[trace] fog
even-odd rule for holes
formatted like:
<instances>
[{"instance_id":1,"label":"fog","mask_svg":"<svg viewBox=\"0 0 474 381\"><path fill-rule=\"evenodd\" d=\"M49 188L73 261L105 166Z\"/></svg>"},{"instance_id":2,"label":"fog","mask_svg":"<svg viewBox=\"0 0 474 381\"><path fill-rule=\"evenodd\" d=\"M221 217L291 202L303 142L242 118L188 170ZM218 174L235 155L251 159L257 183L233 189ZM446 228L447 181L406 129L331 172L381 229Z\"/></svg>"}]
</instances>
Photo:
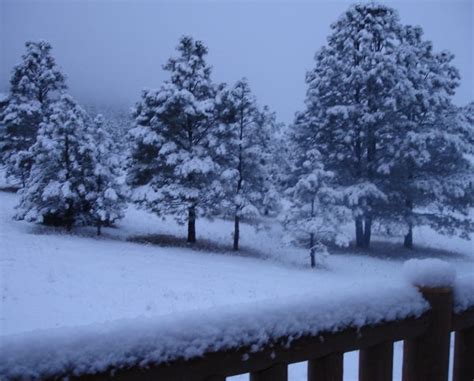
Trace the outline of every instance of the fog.
<instances>
[{"instance_id":1,"label":"fog","mask_svg":"<svg viewBox=\"0 0 474 381\"><path fill-rule=\"evenodd\" d=\"M51 42L57 62L67 75L70 92L82 102L128 107L138 99L141 89L157 87L168 76L160 67L173 52L179 37L185 33L202 40L209 46L208 62L213 66L213 77L215 81L231 83L243 76L247 77L261 104L267 104L276 111L280 121L291 122L294 112L302 108L306 87L304 80L305 72L313 66L313 54L325 43L331 24L352 3L345 1L281 2L258 1L252 2L203 2L85 1L23 1L0 0L0 91L8 91L10 73L24 51L24 41L45 39ZM448 49L456 55L454 62L461 72L462 81L455 97L456 104L464 104L473 99L474 13L472 0L458 1L384 1L398 10L403 23L422 25L427 38L433 41L436 50Z\"/></svg>"}]
</instances>

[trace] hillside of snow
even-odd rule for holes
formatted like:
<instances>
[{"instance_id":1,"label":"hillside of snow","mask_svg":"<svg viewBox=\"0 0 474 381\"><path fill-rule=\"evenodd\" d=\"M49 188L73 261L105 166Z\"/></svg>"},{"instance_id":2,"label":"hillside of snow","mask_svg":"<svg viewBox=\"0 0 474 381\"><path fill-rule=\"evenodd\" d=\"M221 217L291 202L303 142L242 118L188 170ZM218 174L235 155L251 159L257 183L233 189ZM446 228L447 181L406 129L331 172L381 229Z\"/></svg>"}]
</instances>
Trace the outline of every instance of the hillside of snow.
<instances>
[{"instance_id":1,"label":"hillside of snow","mask_svg":"<svg viewBox=\"0 0 474 381\"><path fill-rule=\"evenodd\" d=\"M0 191L0 251L1 283L0 334L6 339L27 332L61 327L67 331L92 324L108 323L123 319L138 319L144 321L164 322L206 311L244 311L248 303L278 306L283 303L308 298L340 300L359 293L365 295L372 290L407 288L407 280L403 274L404 252L398 259L394 245L386 257L375 252L368 256L347 251L327 257L324 269L312 270L308 267L307 251L286 245L281 229L275 226L268 230L255 231L251 226L243 226L242 238L243 252L238 256L229 249L232 227L228 220L198 221L198 237L201 241L196 250L191 249L180 239L184 234L185 227L175 224L172 219L164 220L130 206L124 219L114 228L105 229L104 237L95 237L93 229L79 229L69 235L60 229L50 228L13 220L18 195ZM439 236L428 229L421 229L416 232L418 243L433 247L433 254L449 261L460 277L474 273L474 258L469 241ZM353 353L346 355L346 374L356 376L357 356ZM302 378L305 371L304 363L290 367L290 372ZM395 377L399 372L401 346L397 343ZM425 249L414 253L420 256L428 256ZM387 313L395 307L386 305ZM451 256L440 248L454 252Z\"/></svg>"}]
</instances>

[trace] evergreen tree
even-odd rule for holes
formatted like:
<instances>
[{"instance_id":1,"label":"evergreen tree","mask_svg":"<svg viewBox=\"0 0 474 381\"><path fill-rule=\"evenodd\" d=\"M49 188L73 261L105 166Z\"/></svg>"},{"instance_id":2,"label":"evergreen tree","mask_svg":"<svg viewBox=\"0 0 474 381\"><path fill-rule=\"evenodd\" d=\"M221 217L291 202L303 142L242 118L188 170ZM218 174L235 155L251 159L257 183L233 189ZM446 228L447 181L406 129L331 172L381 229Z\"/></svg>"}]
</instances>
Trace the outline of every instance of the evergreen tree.
<instances>
[{"instance_id":1,"label":"evergreen tree","mask_svg":"<svg viewBox=\"0 0 474 381\"><path fill-rule=\"evenodd\" d=\"M396 110L385 117L392 127L390 132L380 138L380 151L387 159L379 171L387 175L388 179L383 186L389 198L383 218L388 222L400 222L405 233L404 245L410 249L413 245L413 226L420 224L430 225L439 231L449 233L456 231L465 235L473 227L469 220L468 209L472 202L472 195L469 189L469 178L472 178L472 170L465 156L470 148L469 128L465 128L458 109L451 104L451 99L458 84L459 76L458 72L452 64L453 55L447 52L434 53L431 42L423 40L423 33L420 27L407 26L402 29L400 45L397 50L397 64L401 73L398 85L393 91Z\"/></svg>"},{"instance_id":2,"label":"evergreen tree","mask_svg":"<svg viewBox=\"0 0 474 381\"><path fill-rule=\"evenodd\" d=\"M57 66L51 54L51 45L45 41L33 42L29 41L25 44L26 52L22 57L22 62L15 67L10 82L10 90L8 106L2 114L2 122L5 126L5 133L3 137L2 152L1 151L2 160L7 166L7 175L17 178L24 184L28 175L33 160L28 154L28 149L34 144L39 126L44 119L51 103L57 98L58 93L66 88L65 78Z\"/></svg>"},{"instance_id":3,"label":"evergreen tree","mask_svg":"<svg viewBox=\"0 0 474 381\"><path fill-rule=\"evenodd\" d=\"M6 133L6 129L5 125L3 121L4 117L4 113L7 108L9 101L9 96L6 94L0 93L0 165L4 166L6 164L5 161L5 155L3 154L7 149Z\"/></svg>"},{"instance_id":4,"label":"evergreen tree","mask_svg":"<svg viewBox=\"0 0 474 381\"><path fill-rule=\"evenodd\" d=\"M333 26L327 45L317 52L315 68L307 74L308 89L306 102L308 118L317 126L316 147L321 154L326 168L335 174L336 183L344 188L346 205L351 207L355 218L357 246L369 246L373 220L377 219L386 224L401 224L407 228L406 246L412 246L412 227L419 223L441 226L438 221L447 209L456 206L456 214L465 214L470 197L459 180L465 177L468 166L464 157L466 146L465 136L455 131L457 123L447 122L453 114L451 98L458 83L458 72L451 64L452 55L446 52L435 53L431 43L422 39L422 28L402 25L393 9L381 4L369 3L350 7ZM452 217L453 213L447 213L443 223L451 227L457 224L466 225ZM427 207L437 211L426 214ZM423 189L431 182L431 190Z\"/></svg>"},{"instance_id":5,"label":"evergreen tree","mask_svg":"<svg viewBox=\"0 0 474 381\"><path fill-rule=\"evenodd\" d=\"M315 56L316 66L307 76L308 89L306 102L308 115L312 122L318 125L317 148L323 158L325 167L335 173L338 184L345 188L355 219L357 245L367 247L370 243L372 222L383 207L386 196L380 187L380 178L376 169L383 164L383 157L378 154L378 141L387 126L383 118L394 109L391 92L398 82L398 70L393 56L399 41L399 32L400 28L397 12L384 5L371 3L351 6L332 26L332 32L328 39L328 45L322 48Z\"/></svg>"},{"instance_id":6,"label":"evergreen tree","mask_svg":"<svg viewBox=\"0 0 474 381\"><path fill-rule=\"evenodd\" d=\"M297 237L307 240L309 244L311 267L316 267L316 255L326 253L326 244L330 242L341 243L345 241L341 228L350 216L350 211L341 204L345 194L334 185L334 174L324 168L321 155L315 147L316 132L315 128L304 114L298 114L291 131L291 151L290 155L291 167L287 180L289 187L286 193L291 204L285 215L284 224Z\"/></svg>"},{"instance_id":7,"label":"evergreen tree","mask_svg":"<svg viewBox=\"0 0 474 381\"><path fill-rule=\"evenodd\" d=\"M100 113L94 120L89 129L88 140L89 150L88 157L92 158L92 165L89 172L86 172L86 182L88 191L86 196L91 222L96 226L98 235L100 235L102 226L109 226L117 220L123 218L126 205L127 194L122 173L122 164L119 158L117 148L110 134L106 128L103 116Z\"/></svg>"},{"instance_id":8,"label":"evergreen tree","mask_svg":"<svg viewBox=\"0 0 474 381\"><path fill-rule=\"evenodd\" d=\"M236 83L230 91L228 98L230 109L229 114L233 115L232 120L227 125L227 135L223 137L223 144L224 148L221 157L222 183L224 187L224 197L221 204L225 214L231 215L234 220L234 229L233 250L239 250L240 228L241 219L253 220L265 213L265 208L270 206L271 198L274 194L270 176L271 150L271 118L267 109L260 111L246 79L242 79Z\"/></svg>"},{"instance_id":9,"label":"evergreen tree","mask_svg":"<svg viewBox=\"0 0 474 381\"><path fill-rule=\"evenodd\" d=\"M188 242L196 242L195 224L197 216L210 216L216 205L216 195L221 191L216 172L217 167L212 147L216 145L217 121L215 105L217 89L211 82L211 67L204 61L208 49L201 41L195 41L190 37L182 37L177 48L178 56L170 58L164 67L172 77L157 90L145 90L134 112L136 127L131 130L132 145L128 176L128 182L134 188L133 199L140 205L159 214L173 214L179 223L188 222Z\"/></svg>"},{"instance_id":10,"label":"evergreen tree","mask_svg":"<svg viewBox=\"0 0 474 381\"><path fill-rule=\"evenodd\" d=\"M51 105L48 114L48 118L41 124L36 142L30 149L33 162L30 173L25 186L21 191L17 218L41 223L66 226L69 231L73 225L83 225L88 223L89 217L89 209L85 202L88 191L87 181L84 175L87 167L91 168L92 162L86 139L88 118L84 110L68 95L63 94L59 100Z\"/></svg>"}]
</instances>

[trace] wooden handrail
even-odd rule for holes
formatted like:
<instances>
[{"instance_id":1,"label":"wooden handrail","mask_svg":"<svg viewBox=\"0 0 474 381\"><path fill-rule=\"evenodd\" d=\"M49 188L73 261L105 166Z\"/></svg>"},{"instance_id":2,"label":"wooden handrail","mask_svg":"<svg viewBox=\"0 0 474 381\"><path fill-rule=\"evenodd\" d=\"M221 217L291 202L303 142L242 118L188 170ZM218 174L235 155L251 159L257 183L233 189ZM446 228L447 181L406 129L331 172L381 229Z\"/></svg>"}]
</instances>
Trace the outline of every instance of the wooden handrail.
<instances>
[{"instance_id":1,"label":"wooden handrail","mask_svg":"<svg viewBox=\"0 0 474 381\"><path fill-rule=\"evenodd\" d=\"M145 380L172 381L223 381L226 377L250 372L251 381L287 381L287 365L308 360L308 381L342 380L343 369L342 358L343 353L360 349L359 368L359 381L385 381L392 380L393 342L403 340L415 346L410 350L420 356L435 356L422 364L416 363L404 364L404 370L409 380L424 380L426 371L433 364L433 360L443 362L440 350L428 350L430 345L446 345L443 334L432 330L456 331L456 343L454 367L454 381L471 381L474 376L473 360L474 356L474 307L461 313L453 313L449 310L450 318L441 318L435 314L445 311L443 297L434 297L424 294L433 307L419 318L411 318L358 328L350 328L337 332L324 332L311 336L303 336L289 342L286 338L281 338L269 343L260 350L254 352L250 346L241 347L223 351L209 352L201 357L190 359L178 359L165 363L152 364L145 368L139 366L109 369L101 373L76 375L70 374L56 374L51 380L67 378L71 380L105 380L109 379L138 381ZM443 380L446 375L439 372L436 379ZM413 361L416 357L409 359L406 351L404 362ZM447 346L444 350L449 350L449 341ZM410 347L405 345L405 351Z\"/></svg>"},{"instance_id":2,"label":"wooden handrail","mask_svg":"<svg viewBox=\"0 0 474 381\"><path fill-rule=\"evenodd\" d=\"M231 350L208 353L201 357L190 360L179 359L165 364L160 364L147 368L111 369L93 378L87 375L71 379L98 380L106 379L113 372L115 379L144 380L205 380L212 375L221 375L230 376L267 369L280 363L289 364L324 357L333 353L341 353L370 347L388 341L398 341L407 338L414 338L424 333L429 323L429 313L417 318L413 318L371 326L366 326L359 329L351 328L335 333L331 332L321 333L315 336L304 336L289 343L284 338L268 344L265 348L257 352L252 352L252 347L243 347Z\"/></svg>"}]
</instances>

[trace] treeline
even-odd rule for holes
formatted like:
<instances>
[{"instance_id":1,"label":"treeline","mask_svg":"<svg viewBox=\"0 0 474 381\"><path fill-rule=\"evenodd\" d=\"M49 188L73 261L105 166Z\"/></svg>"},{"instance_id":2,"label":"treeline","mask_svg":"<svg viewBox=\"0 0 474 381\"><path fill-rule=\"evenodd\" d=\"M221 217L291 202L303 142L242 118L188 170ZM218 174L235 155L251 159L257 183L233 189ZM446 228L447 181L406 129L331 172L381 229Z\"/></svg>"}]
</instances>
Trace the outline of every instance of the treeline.
<instances>
[{"instance_id":1,"label":"treeline","mask_svg":"<svg viewBox=\"0 0 474 381\"><path fill-rule=\"evenodd\" d=\"M144 90L133 112L134 123L124 141L115 141L102 116L91 118L66 92L65 78L54 62L49 43L29 41L21 63L14 68L9 96L0 102L0 120L4 127L1 150L8 175L17 179L21 185L18 219L68 226L83 225L106 226L121 218L127 199L161 216L173 216L188 227L187 241L196 242L196 218L223 216L234 220L233 248L239 250L240 221L254 222L278 217L296 238L308 240L312 266L316 266L316 253L324 252L327 242L346 243L344 226L354 220L356 246L369 247L374 226L392 235L405 234L404 246L413 246L413 226L428 225L442 233L467 235L474 230L469 211L473 204L473 181L474 106L456 107L451 101L460 79L449 52L435 52L431 43L424 39L421 28L401 24L396 11L382 4L353 5L334 23L327 44L316 53L314 68L305 76L308 87L304 111L298 112L292 125L284 126L276 121L275 114L258 104L247 80L243 79L231 86L211 81L211 68L206 61L207 46L187 36L180 38L176 54L163 67L170 77L156 90Z\"/></svg>"}]
</instances>

